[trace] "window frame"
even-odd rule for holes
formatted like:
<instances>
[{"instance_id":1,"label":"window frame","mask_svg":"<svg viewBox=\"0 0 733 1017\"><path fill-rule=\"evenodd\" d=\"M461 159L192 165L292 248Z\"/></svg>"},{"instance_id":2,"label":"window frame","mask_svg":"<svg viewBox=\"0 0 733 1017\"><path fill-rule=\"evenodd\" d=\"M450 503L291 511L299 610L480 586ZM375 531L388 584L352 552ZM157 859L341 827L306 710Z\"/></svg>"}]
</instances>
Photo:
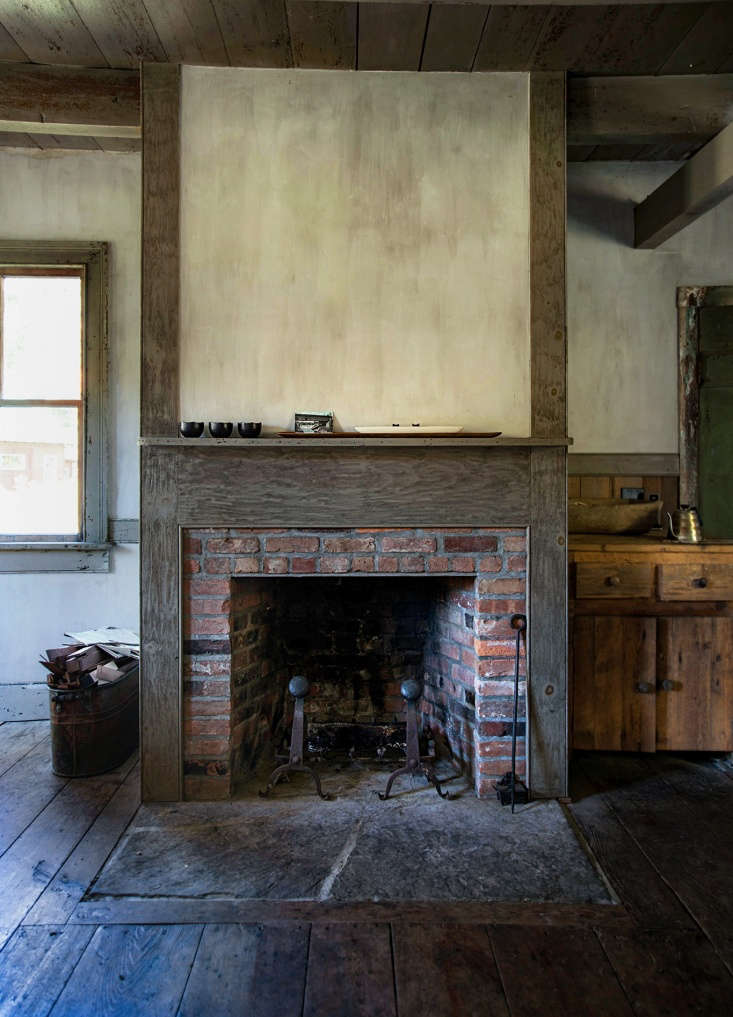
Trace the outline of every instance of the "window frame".
<instances>
[{"instance_id":1,"label":"window frame","mask_svg":"<svg viewBox=\"0 0 733 1017\"><path fill-rule=\"evenodd\" d=\"M108 365L108 329L107 325L109 244L98 241L50 241L0 240L0 266L12 268L40 268L69 267L82 269L83 289L82 402L81 481L81 535L79 540L30 539L25 535L0 537L0 572L109 571L107 490L108 468L107 439Z\"/></svg>"}]
</instances>

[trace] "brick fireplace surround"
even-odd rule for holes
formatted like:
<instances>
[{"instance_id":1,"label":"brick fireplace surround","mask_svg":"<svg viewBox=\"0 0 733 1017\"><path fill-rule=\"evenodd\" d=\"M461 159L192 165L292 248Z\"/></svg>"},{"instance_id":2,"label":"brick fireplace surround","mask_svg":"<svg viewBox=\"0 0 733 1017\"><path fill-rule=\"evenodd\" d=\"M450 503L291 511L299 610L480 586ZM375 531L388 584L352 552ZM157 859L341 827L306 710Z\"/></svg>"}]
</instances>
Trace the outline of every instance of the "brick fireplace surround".
<instances>
[{"instance_id":1,"label":"brick fireplace surround","mask_svg":"<svg viewBox=\"0 0 733 1017\"><path fill-rule=\"evenodd\" d=\"M478 796L493 795L492 781L511 767L511 752L514 634L508 621L515 612L525 613L527 554L525 529L498 528L222 529L188 529L183 532L182 583L184 794L189 799L228 798L238 778L265 755L272 755L288 725L290 705L285 690L299 658L280 649L272 627L291 628L290 618L314 601L313 615L301 624L318 633L320 651L310 662L313 689L306 706L312 721L343 720L389 723L405 718L398 682L409 674L425 679L421 718L424 731L470 775ZM357 628L364 600L366 615L374 614L374 599L386 620L387 635L369 633L371 666L383 677L383 689L370 700L359 683L355 694L346 674L365 663L354 648L341 645L335 666L322 666L324 640L344 644L345 632L325 633L331 614L318 599L330 588L340 604L352 595ZM525 681L521 681L521 720L518 724L518 772L525 772ZM288 604L278 613L274 605L285 582ZM408 606L412 590L429 611ZM346 675L334 684L330 677L340 662ZM395 645L404 653L385 652Z\"/></svg>"}]
</instances>

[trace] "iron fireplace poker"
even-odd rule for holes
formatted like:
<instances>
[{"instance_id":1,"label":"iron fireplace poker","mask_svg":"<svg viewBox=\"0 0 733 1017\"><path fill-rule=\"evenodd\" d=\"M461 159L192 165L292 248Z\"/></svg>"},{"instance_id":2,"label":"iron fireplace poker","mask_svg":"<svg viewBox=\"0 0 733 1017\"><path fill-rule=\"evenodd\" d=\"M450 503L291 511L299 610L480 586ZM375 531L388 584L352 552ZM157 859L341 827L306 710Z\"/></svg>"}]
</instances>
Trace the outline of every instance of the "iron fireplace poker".
<instances>
[{"instance_id":1,"label":"iron fireplace poker","mask_svg":"<svg viewBox=\"0 0 733 1017\"><path fill-rule=\"evenodd\" d=\"M521 634L526 631L527 619L524 614L514 614L510 622L511 626L516 632L512 736L512 767L494 786L497 792L497 797L501 805L511 805L511 812L514 813L515 804L527 804L529 800L529 793L526 785L516 777L516 751L519 681L520 649Z\"/></svg>"}]
</instances>

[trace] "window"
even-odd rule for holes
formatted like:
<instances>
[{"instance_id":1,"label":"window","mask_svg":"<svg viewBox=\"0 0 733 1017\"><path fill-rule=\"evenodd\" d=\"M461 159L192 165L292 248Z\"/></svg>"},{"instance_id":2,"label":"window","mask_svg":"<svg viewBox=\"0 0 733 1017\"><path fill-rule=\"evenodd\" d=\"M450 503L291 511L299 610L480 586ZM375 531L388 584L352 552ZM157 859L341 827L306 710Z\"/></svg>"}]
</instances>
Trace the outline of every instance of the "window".
<instances>
[{"instance_id":1,"label":"window","mask_svg":"<svg viewBox=\"0 0 733 1017\"><path fill-rule=\"evenodd\" d=\"M14 242L0 242L0 571L106 570L108 566L106 493L105 416L106 364L106 279L107 247L104 243Z\"/></svg>"}]
</instances>

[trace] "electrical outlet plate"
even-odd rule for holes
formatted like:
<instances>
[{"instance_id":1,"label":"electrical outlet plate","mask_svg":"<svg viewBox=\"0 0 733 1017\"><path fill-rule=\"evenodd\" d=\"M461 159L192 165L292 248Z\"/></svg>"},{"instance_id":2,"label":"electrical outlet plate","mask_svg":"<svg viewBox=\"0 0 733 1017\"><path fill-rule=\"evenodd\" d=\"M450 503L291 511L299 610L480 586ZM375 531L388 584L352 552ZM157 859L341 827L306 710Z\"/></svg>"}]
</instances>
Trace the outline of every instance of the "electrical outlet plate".
<instances>
[{"instance_id":1,"label":"electrical outlet plate","mask_svg":"<svg viewBox=\"0 0 733 1017\"><path fill-rule=\"evenodd\" d=\"M638 501L644 501L645 491L643 488L631 487L621 487L621 498L625 500Z\"/></svg>"}]
</instances>

